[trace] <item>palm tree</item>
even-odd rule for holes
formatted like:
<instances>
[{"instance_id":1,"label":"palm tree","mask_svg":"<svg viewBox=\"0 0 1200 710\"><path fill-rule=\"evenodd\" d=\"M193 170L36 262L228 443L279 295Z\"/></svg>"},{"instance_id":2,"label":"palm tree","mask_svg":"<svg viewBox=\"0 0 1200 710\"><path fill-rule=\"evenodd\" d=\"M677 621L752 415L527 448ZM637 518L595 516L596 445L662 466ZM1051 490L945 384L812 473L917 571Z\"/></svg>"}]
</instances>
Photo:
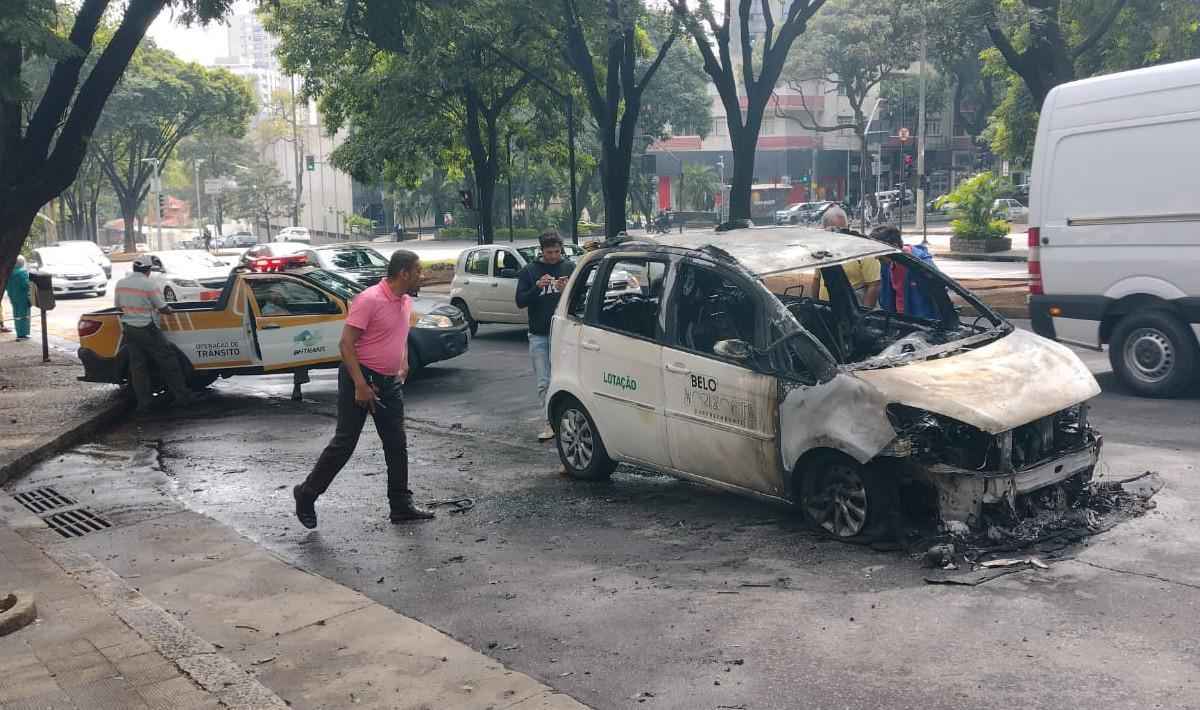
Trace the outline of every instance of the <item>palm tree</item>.
<instances>
[{"instance_id":1,"label":"palm tree","mask_svg":"<svg viewBox=\"0 0 1200 710\"><path fill-rule=\"evenodd\" d=\"M716 170L712 166L696 164L685 164L682 169L681 184L680 188L682 206L691 208L698 211L706 209L710 202L710 197L716 194L721 188Z\"/></svg>"}]
</instances>

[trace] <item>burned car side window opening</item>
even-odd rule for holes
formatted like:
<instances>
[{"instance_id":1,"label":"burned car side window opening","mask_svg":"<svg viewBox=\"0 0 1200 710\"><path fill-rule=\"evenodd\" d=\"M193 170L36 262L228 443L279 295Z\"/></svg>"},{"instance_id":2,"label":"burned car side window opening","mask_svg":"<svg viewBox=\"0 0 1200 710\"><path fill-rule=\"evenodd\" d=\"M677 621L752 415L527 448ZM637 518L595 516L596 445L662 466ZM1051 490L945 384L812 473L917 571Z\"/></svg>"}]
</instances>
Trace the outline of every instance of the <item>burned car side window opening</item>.
<instances>
[{"instance_id":1,"label":"burned car side window opening","mask_svg":"<svg viewBox=\"0 0 1200 710\"><path fill-rule=\"evenodd\" d=\"M714 270L686 263L681 265L672 299L673 340L675 345L702 355L724 359L714 351L717 343L730 340L740 340L755 348L761 344L757 336L758 300L734 280Z\"/></svg>"},{"instance_id":2,"label":"burned car side window opening","mask_svg":"<svg viewBox=\"0 0 1200 710\"><path fill-rule=\"evenodd\" d=\"M665 291L667 263L644 259L614 259L605 273L605 286L596 319L598 326L637 337L654 340L658 337L659 316Z\"/></svg>"}]
</instances>

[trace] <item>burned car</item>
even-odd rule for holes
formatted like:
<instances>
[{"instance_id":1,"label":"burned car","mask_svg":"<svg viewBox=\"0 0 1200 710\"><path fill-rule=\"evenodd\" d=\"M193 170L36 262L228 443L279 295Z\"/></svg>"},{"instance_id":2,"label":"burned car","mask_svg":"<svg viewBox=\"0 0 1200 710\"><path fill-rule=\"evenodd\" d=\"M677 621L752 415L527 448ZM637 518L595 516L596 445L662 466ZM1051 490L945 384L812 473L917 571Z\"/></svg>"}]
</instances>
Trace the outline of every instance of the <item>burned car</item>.
<instances>
[{"instance_id":1,"label":"burned car","mask_svg":"<svg viewBox=\"0 0 1200 710\"><path fill-rule=\"evenodd\" d=\"M795 504L815 525L842 539L870 535L889 527L898 511L926 511L940 522L979 526L986 505L1013 507L1019 497L1054 486L1083 486L1091 479L1102 443L1087 422L1087 403L1100 389L1085 365L1066 347L1015 327L958 284L921 261L874 240L800 227L770 227L720 232L693 231L652 241L615 243L583 257L574 272L552 325L552 379L546 405L563 466L576 479L605 479L620 461L732 491ZM879 266L887 277L904 268L905 297L873 308L877 295L858 281ZM637 292L591 287L631 273L639 274Z\"/></svg>"}]
</instances>

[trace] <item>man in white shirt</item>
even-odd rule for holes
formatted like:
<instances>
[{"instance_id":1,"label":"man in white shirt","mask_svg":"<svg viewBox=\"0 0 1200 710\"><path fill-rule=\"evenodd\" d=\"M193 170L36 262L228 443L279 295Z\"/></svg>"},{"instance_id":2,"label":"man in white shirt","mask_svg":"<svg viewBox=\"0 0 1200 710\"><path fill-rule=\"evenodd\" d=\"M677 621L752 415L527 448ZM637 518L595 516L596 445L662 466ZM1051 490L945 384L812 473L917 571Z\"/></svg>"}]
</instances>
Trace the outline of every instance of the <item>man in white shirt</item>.
<instances>
[{"instance_id":1,"label":"man in white shirt","mask_svg":"<svg viewBox=\"0 0 1200 710\"><path fill-rule=\"evenodd\" d=\"M115 290L115 305L121 312L120 318L124 343L128 352L130 379L136 396L138 413L149 412L153 396L148 362L153 360L160 376L164 379L176 405L188 405L192 400L174 349L158 326L158 313L172 313L171 309L163 299L158 285L148 276L153 267L149 256L138 256L132 263L133 271L117 283Z\"/></svg>"}]
</instances>

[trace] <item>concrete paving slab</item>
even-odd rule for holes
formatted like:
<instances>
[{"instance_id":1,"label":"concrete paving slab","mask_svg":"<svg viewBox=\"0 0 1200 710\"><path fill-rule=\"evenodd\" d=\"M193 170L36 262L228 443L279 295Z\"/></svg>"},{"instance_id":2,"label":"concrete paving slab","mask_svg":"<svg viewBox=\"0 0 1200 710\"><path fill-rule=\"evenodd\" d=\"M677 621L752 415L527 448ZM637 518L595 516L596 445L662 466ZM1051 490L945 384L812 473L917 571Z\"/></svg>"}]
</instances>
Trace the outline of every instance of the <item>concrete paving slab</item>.
<instances>
[{"instance_id":1,"label":"concrete paving slab","mask_svg":"<svg viewBox=\"0 0 1200 710\"><path fill-rule=\"evenodd\" d=\"M65 545L68 549L89 553L136 587L147 588L164 579L211 566L259 550L255 544L228 528L206 524L209 518L191 511L182 511L132 525L124 526L70 541ZM144 554L151 549L154 554Z\"/></svg>"},{"instance_id":2,"label":"concrete paving slab","mask_svg":"<svg viewBox=\"0 0 1200 710\"><path fill-rule=\"evenodd\" d=\"M254 552L244 556L164 579L141 588L146 597L163 602L178 613L186 614L187 623L206 639L233 648L276 634L281 634L371 604L367 598L353 591L296 569L263 552Z\"/></svg>"},{"instance_id":3,"label":"concrete paving slab","mask_svg":"<svg viewBox=\"0 0 1200 710\"><path fill-rule=\"evenodd\" d=\"M245 666L258 669L258 679L270 687L285 687L295 689L286 698L309 707L342 707L354 704L379 707L428 708L501 708L554 692L528 676L507 670L498 662L482 655L430 627L374 604L368 607L255 644L231 654ZM581 708L573 699L562 707Z\"/></svg>"}]
</instances>

